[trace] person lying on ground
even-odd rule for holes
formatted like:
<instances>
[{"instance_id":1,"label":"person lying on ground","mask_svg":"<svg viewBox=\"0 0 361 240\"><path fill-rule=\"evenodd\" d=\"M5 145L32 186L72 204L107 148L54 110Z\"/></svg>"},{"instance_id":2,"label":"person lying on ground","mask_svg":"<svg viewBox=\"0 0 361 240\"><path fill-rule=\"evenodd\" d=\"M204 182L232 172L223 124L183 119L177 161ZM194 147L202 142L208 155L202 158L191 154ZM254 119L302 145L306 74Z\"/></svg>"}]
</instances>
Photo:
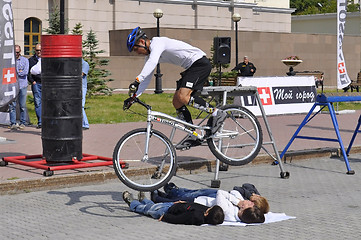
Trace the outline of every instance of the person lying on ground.
<instances>
[{"instance_id":1,"label":"person lying on ground","mask_svg":"<svg viewBox=\"0 0 361 240\"><path fill-rule=\"evenodd\" d=\"M210 207L216 205L220 206L223 210L225 216L224 221L235 222L240 221L246 223L262 223L266 220L264 214L251 200L245 200L239 192L235 190L229 192L222 190L218 190L215 198L204 196L200 196L195 199L194 202Z\"/></svg>"},{"instance_id":2,"label":"person lying on ground","mask_svg":"<svg viewBox=\"0 0 361 240\"><path fill-rule=\"evenodd\" d=\"M206 189L194 189L181 188L177 187L174 183L170 182L164 186L164 192L158 190L151 193L151 200L156 203L161 202L174 202L180 200L182 201L193 202L195 198L201 196L205 196L213 198L216 198L217 192L219 190L210 188ZM268 202L266 198L262 197L254 185L249 183L246 183L241 186L236 186L232 189L237 191L241 194L242 198L241 200L249 200L253 202L255 206L259 208L262 213L266 214L269 210L269 206Z\"/></svg>"},{"instance_id":3,"label":"person lying on ground","mask_svg":"<svg viewBox=\"0 0 361 240\"><path fill-rule=\"evenodd\" d=\"M139 213L166 222L174 224L199 225L206 224L217 225L223 223L224 219L224 214L222 208L217 205L210 207L205 206L197 203L191 203L183 201L171 202L160 203L156 203L144 197L140 197L136 201L130 192L126 191L123 194L123 198L130 208L131 211Z\"/></svg>"}]
</instances>

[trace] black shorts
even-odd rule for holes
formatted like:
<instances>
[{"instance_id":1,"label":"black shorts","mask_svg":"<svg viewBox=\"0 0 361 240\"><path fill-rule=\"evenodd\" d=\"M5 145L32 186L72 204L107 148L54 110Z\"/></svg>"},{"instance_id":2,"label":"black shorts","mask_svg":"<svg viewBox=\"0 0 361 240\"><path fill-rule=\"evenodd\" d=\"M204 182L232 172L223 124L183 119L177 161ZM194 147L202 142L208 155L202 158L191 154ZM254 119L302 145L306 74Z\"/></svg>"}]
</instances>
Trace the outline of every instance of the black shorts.
<instances>
[{"instance_id":1,"label":"black shorts","mask_svg":"<svg viewBox=\"0 0 361 240\"><path fill-rule=\"evenodd\" d=\"M212 68L211 64L209 60L206 56L203 56L203 57L192 64L188 69L181 73L180 73L182 77L177 82L177 86L176 90L178 90L181 88L187 88L195 90L202 90L205 82L208 78Z\"/></svg>"}]
</instances>

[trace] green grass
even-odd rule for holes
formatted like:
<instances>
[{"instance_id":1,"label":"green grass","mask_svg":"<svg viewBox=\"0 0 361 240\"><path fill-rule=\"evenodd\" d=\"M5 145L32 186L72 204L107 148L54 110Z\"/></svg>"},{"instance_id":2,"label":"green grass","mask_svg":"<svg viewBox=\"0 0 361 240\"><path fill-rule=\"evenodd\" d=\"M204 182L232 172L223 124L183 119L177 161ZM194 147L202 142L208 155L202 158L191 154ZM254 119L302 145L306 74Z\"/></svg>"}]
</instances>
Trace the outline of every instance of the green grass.
<instances>
[{"instance_id":1,"label":"green grass","mask_svg":"<svg viewBox=\"0 0 361 240\"><path fill-rule=\"evenodd\" d=\"M7 180L16 180L20 178L18 177L10 177L12 178L7 178Z\"/></svg>"},{"instance_id":2,"label":"green grass","mask_svg":"<svg viewBox=\"0 0 361 240\"><path fill-rule=\"evenodd\" d=\"M339 102L338 105L338 110L359 110L361 109L361 105L360 102ZM334 104L335 109L336 108L336 104Z\"/></svg>"},{"instance_id":3,"label":"green grass","mask_svg":"<svg viewBox=\"0 0 361 240\"><path fill-rule=\"evenodd\" d=\"M122 109L124 100L129 96L126 94L114 94L110 96L94 96L87 98L85 108L86 106L86 113L90 124L104 123L107 124L127 122L133 122L146 121L146 110L138 104L133 105L130 110L126 111ZM151 105L153 110L163 112L172 116L176 116L176 112L172 104L173 93L163 93L161 94L142 94L140 97L141 100L150 105ZM360 110L361 106L360 102L340 102L338 105L338 110L343 110L347 109ZM32 96L27 100L29 100L27 104L30 120L34 124L38 123L37 122L33 103L31 102ZM198 111L190 107L189 108L193 116L197 116ZM131 112L133 111L144 115L142 116ZM327 92L333 92L333 90L326 89Z\"/></svg>"},{"instance_id":4,"label":"green grass","mask_svg":"<svg viewBox=\"0 0 361 240\"><path fill-rule=\"evenodd\" d=\"M361 109L361 105L360 102L337 102L339 103L334 103L334 107L336 111L336 104L338 104L338 110L359 110ZM324 89L324 93L337 93L335 92L343 93L343 90L330 89ZM321 89L319 88L317 91L318 95L319 94L321 93Z\"/></svg>"},{"instance_id":5,"label":"green grass","mask_svg":"<svg viewBox=\"0 0 361 240\"><path fill-rule=\"evenodd\" d=\"M87 98L85 106L88 119L90 124L104 123L107 124L127 122L133 122L146 121L146 109L139 104L135 104L127 111L123 111L123 101L128 98L128 94L114 94L110 96L94 96ZM152 110L163 112L172 116L176 116L176 112L172 104L173 93L164 93L160 94L142 94L139 99L152 106ZM33 124L37 123L34 106L30 99L27 104L30 120ZM194 116L199 112L191 108L189 108L193 116ZM133 111L139 113L139 114L132 113Z\"/></svg>"},{"instance_id":6,"label":"green grass","mask_svg":"<svg viewBox=\"0 0 361 240\"><path fill-rule=\"evenodd\" d=\"M96 123L112 123L131 122L146 121L146 109L138 104L134 104L128 111L123 111L123 104L124 100L128 98L128 94L114 94L111 96L94 96L86 100L86 112L89 122L93 124ZM175 111L172 105L173 94L164 94L144 94L139 98L143 101L152 106L152 109L158 111L163 111L163 112L175 116ZM132 111L139 113L145 115L143 116L136 114L132 113Z\"/></svg>"}]
</instances>

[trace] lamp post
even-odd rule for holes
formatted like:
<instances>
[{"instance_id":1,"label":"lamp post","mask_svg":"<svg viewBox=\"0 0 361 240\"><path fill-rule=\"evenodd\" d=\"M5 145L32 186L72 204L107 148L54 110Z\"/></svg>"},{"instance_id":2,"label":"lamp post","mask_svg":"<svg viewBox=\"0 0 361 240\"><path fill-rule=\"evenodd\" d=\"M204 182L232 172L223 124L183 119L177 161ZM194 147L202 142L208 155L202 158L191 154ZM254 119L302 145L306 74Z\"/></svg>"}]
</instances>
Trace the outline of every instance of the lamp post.
<instances>
[{"instance_id":1,"label":"lamp post","mask_svg":"<svg viewBox=\"0 0 361 240\"><path fill-rule=\"evenodd\" d=\"M158 63L157 65L156 74L154 74L155 78L155 93L158 94L163 92L162 87L162 78L161 78L163 74L161 74L160 69L160 64ZM153 15L157 20L157 37L161 36L160 35L159 20L161 17L162 19L163 13L161 9L155 9L153 13Z\"/></svg>"},{"instance_id":2,"label":"lamp post","mask_svg":"<svg viewBox=\"0 0 361 240\"><path fill-rule=\"evenodd\" d=\"M235 23L235 33L236 49L236 67L238 64L238 23L241 19L241 18L240 14L236 13L234 13L232 17L232 19Z\"/></svg>"},{"instance_id":3,"label":"lamp post","mask_svg":"<svg viewBox=\"0 0 361 240\"><path fill-rule=\"evenodd\" d=\"M60 34L64 34L65 32L65 20L64 15L65 5L64 0L61 0L60 3Z\"/></svg>"}]
</instances>

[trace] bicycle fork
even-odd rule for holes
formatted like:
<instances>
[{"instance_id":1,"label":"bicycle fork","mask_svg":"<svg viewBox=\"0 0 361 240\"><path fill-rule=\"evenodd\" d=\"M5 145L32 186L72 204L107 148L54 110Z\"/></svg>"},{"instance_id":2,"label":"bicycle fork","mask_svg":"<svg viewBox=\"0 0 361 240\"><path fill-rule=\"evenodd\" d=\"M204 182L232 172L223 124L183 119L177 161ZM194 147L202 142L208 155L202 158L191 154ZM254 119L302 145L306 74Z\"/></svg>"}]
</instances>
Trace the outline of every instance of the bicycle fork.
<instances>
[{"instance_id":1,"label":"bicycle fork","mask_svg":"<svg viewBox=\"0 0 361 240\"><path fill-rule=\"evenodd\" d=\"M142 161L145 162L149 160L149 143L151 132L152 127L152 123L148 120L147 121L147 130L145 144L144 155Z\"/></svg>"},{"instance_id":2,"label":"bicycle fork","mask_svg":"<svg viewBox=\"0 0 361 240\"><path fill-rule=\"evenodd\" d=\"M152 132L152 124L150 116L150 115L148 112L147 127L145 143L144 155L142 160L143 162L147 162L149 159L149 144ZM162 173L165 163L166 158L169 153L167 149L165 149L165 152L163 158L161 162L156 168L154 173L153 173L151 178L154 179L160 179L162 174Z\"/></svg>"}]
</instances>

